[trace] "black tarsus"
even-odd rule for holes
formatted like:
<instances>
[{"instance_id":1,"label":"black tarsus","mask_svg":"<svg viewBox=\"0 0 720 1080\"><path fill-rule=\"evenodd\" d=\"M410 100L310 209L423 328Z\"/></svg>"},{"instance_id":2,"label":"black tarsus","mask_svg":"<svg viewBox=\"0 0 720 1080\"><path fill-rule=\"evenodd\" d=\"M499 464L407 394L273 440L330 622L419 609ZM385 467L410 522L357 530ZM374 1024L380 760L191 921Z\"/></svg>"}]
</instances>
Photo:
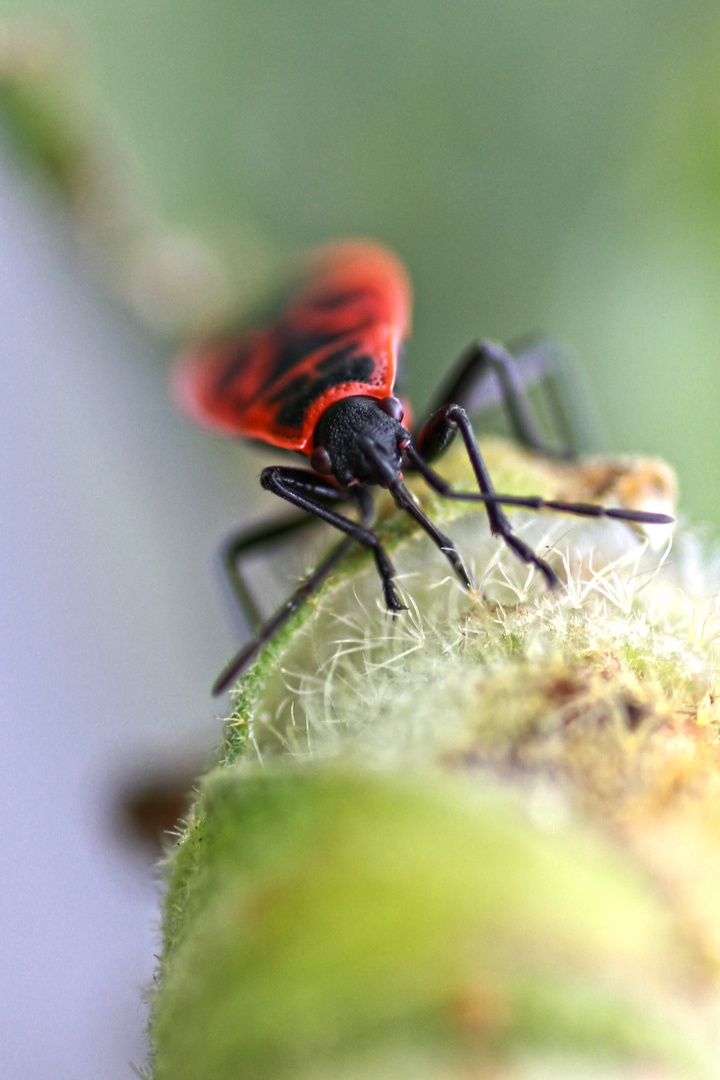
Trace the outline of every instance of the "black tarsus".
<instances>
[{"instance_id":1,"label":"black tarsus","mask_svg":"<svg viewBox=\"0 0 720 1080\"><path fill-rule=\"evenodd\" d=\"M329 486L326 481L309 471L281 466L275 466L264 469L261 475L261 483L263 487L308 513L344 532L355 541L372 551L382 583L386 605L389 611L396 612L406 609L399 598L393 582L395 571L378 538L370 529L331 510L313 497L315 492L325 495ZM359 500L373 500L365 487L358 485L351 489L351 495Z\"/></svg>"}]
</instances>

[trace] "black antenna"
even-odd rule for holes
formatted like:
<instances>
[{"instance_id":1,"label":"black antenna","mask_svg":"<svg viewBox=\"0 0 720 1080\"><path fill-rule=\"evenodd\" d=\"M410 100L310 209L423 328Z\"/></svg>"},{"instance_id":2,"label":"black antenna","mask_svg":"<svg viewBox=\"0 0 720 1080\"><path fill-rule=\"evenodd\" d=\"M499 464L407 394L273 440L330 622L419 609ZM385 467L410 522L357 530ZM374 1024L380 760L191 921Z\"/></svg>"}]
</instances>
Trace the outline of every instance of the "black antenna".
<instances>
[{"instance_id":1,"label":"black antenna","mask_svg":"<svg viewBox=\"0 0 720 1080\"><path fill-rule=\"evenodd\" d=\"M404 446L404 451L412 465L423 477L431 488L443 497L457 500L510 506L535 510L547 510L581 516L613 519L642 524L669 525L675 523L675 518L667 514L622 508L606 507L598 504L581 502L570 502L548 499L538 496L520 496L497 493L467 492L457 492L426 463L412 444Z\"/></svg>"}]
</instances>

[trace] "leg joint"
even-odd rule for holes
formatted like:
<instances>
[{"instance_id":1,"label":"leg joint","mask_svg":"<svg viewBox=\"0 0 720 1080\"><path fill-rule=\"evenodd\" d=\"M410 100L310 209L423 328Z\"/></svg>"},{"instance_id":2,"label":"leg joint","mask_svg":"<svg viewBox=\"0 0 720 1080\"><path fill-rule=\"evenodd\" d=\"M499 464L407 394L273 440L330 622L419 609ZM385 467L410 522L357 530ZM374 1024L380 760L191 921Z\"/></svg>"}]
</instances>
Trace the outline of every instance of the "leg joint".
<instances>
[{"instance_id":1,"label":"leg joint","mask_svg":"<svg viewBox=\"0 0 720 1080\"><path fill-rule=\"evenodd\" d=\"M445 419L455 425L462 427L463 423L469 423L469 418L465 409L460 405L456 403L450 403L445 410Z\"/></svg>"},{"instance_id":2,"label":"leg joint","mask_svg":"<svg viewBox=\"0 0 720 1080\"><path fill-rule=\"evenodd\" d=\"M277 489L277 483L279 468L278 466L271 466L263 469L260 476L260 483L263 489L273 491Z\"/></svg>"}]
</instances>

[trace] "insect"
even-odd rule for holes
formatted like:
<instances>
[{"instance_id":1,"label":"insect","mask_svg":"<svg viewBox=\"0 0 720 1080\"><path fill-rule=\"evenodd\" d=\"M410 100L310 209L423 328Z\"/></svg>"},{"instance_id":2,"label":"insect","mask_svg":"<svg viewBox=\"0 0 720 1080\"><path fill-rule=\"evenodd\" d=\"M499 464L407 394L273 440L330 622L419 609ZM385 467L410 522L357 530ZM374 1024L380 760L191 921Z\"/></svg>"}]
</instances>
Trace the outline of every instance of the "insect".
<instances>
[{"instance_id":1,"label":"insect","mask_svg":"<svg viewBox=\"0 0 720 1080\"><path fill-rule=\"evenodd\" d=\"M277 465L262 470L261 487L345 535L220 673L212 693L221 694L356 543L372 551L388 611L395 614L405 609L394 582L395 569L373 528L375 510L372 488L386 488L399 508L412 517L442 552L462 584L469 590L474 584L456 545L425 515L403 482L403 472L417 471L433 491L446 498L485 503L491 529L521 560L536 567L551 589L559 583L553 568L514 532L502 505L667 525L674 519L662 514L496 494L463 402L486 375L496 374L515 437L537 453L555 453L544 442L523 393L513 359L504 348L486 341L471 346L459 360L418 425L403 427L404 405L394 393L401 347L410 330L411 288L400 260L385 248L372 242L348 241L325 247L310 257L298 287L267 321L232 339L184 353L178 366L175 385L180 405L194 419L220 432L257 440L306 457L311 468ZM310 520L297 514L292 519L243 533L227 544L224 562L241 600L249 598L236 567L242 554ZM479 487L476 492L457 492L431 466L459 432ZM354 508L354 517L341 512L342 503Z\"/></svg>"}]
</instances>

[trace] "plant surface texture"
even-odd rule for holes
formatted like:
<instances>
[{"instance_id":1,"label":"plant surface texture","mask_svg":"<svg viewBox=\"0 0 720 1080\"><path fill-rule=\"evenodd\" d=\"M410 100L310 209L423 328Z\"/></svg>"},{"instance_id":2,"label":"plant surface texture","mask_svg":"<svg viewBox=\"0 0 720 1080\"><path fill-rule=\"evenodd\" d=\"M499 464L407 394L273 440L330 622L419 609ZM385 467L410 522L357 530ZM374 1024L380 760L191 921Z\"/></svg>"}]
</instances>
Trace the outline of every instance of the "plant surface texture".
<instances>
[{"instance_id":1,"label":"plant surface texture","mask_svg":"<svg viewBox=\"0 0 720 1080\"><path fill-rule=\"evenodd\" d=\"M162 955L151 1019L155 1080L538 1080L542 1078L710 1078L719 1075L720 788L714 644L720 632L717 595L720 563L692 534L655 527L648 535L619 523L514 513L517 530L558 570L563 586L553 593L489 533L485 514L416 492L474 567L477 591L467 596L447 574L442 556L407 520L389 510L379 527L394 558L408 611L394 621L381 610L378 579L366 555L359 551L266 649L239 684L216 767L200 781L197 802L168 856ZM670 471L658 462L619 460L550 465L498 440L482 444L498 490L672 511L675 489ZM471 483L459 456L447 455L442 471L457 484Z\"/></svg>"}]
</instances>

